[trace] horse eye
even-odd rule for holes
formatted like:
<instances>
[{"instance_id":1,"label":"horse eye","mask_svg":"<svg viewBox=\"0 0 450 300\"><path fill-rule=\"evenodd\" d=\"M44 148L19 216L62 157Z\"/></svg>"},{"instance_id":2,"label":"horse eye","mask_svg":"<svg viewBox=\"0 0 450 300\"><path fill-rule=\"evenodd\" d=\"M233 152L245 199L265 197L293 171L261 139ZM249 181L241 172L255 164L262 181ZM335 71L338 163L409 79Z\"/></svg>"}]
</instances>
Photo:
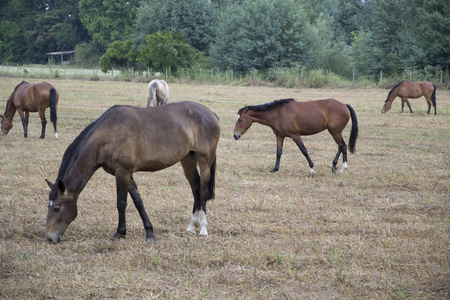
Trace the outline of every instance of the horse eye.
<instances>
[{"instance_id":1,"label":"horse eye","mask_svg":"<svg viewBox=\"0 0 450 300\"><path fill-rule=\"evenodd\" d=\"M55 207L53 208L54 212L58 212L60 209L60 207Z\"/></svg>"}]
</instances>

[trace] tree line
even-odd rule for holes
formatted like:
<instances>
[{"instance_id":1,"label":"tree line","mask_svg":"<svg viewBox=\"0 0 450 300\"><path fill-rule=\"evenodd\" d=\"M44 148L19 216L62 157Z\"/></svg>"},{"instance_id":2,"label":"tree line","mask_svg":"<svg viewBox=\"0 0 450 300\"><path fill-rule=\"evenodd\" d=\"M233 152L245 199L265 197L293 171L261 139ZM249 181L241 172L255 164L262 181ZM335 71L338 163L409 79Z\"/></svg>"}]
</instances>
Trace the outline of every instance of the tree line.
<instances>
[{"instance_id":1,"label":"tree line","mask_svg":"<svg viewBox=\"0 0 450 300\"><path fill-rule=\"evenodd\" d=\"M204 0L126 0L5 0L0 2L0 63L46 63L48 52L76 50L77 64L89 66L98 65L104 71L119 68L173 70L193 67L204 68L231 69L237 72L247 72L253 69L266 70L269 75L276 69L304 68L310 70L324 70L349 78L356 69L357 74L375 75L382 70L387 75L400 74L409 70L421 70L432 72L437 69L448 71L450 64L450 5L440 0Z\"/></svg>"}]
</instances>

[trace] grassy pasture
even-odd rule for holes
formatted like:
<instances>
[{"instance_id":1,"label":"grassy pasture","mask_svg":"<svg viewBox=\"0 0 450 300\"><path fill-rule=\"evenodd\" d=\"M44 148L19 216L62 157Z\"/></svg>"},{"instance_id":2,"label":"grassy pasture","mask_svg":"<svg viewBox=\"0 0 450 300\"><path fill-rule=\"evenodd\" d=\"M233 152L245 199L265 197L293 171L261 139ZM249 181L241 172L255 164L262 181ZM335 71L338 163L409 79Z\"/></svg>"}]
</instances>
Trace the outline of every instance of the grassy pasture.
<instances>
[{"instance_id":1,"label":"grassy pasture","mask_svg":"<svg viewBox=\"0 0 450 300\"><path fill-rule=\"evenodd\" d=\"M170 84L170 102L192 100L210 107L220 118L222 131L218 151L218 168L215 200L207 204L209 237L201 238L183 233L189 223L193 200L190 189L179 164L157 173L137 173L135 177L157 238L156 244L145 244L142 223L131 201L127 209L127 238L117 242L109 241L117 226L115 180L101 169L95 173L78 199L78 216L66 232L60 245L50 245L43 240L49 191L44 179L55 180L63 152L85 126L114 104L146 105L146 84L130 82L51 80L61 95L58 110L59 141L54 139L49 121L45 140L40 140L40 122L36 113L30 115L29 139L23 139L20 119L16 113L13 130L5 137L0 137L0 299L90 298L151 299L441 299L450 298L450 171L450 91L441 89L437 92L438 116L428 115L424 98L410 100L415 114L400 113L400 99L395 100L392 109L383 116L380 111L389 90L379 89L296 89ZM359 119L360 132L355 154L349 154L349 167L344 174L331 174L331 166L337 147L327 132L303 138L318 175L311 176L306 161L292 140L286 140L280 170L274 174L269 173L275 162L276 142L271 129L255 123L240 141L234 141L232 134L237 111L241 107L289 97L304 101L332 97L353 106ZM6 101L20 78L0 78L0 111L4 112ZM343 136L348 140L350 128L349 124Z\"/></svg>"}]
</instances>

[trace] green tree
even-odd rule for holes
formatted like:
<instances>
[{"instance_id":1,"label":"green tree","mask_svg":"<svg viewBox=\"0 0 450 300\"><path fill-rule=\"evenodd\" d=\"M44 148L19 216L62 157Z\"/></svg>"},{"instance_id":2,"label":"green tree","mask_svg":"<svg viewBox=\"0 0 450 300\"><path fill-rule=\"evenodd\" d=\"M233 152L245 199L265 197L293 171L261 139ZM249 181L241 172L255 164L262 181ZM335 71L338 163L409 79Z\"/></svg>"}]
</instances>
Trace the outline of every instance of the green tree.
<instances>
[{"instance_id":1,"label":"green tree","mask_svg":"<svg viewBox=\"0 0 450 300\"><path fill-rule=\"evenodd\" d=\"M215 5L210 4L208 0L193 0L189 1L169 0L154 0L152 1L146 1L142 3L137 12L134 40L139 45L145 45L145 39L147 35L160 31L170 32L171 31L183 32L188 43L199 50L203 51L208 49L210 45L212 37L212 27L215 21Z\"/></svg>"},{"instance_id":2,"label":"green tree","mask_svg":"<svg viewBox=\"0 0 450 300\"><path fill-rule=\"evenodd\" d=\"M105 50L103 46L98 43L94 41L90 41L92 42L84 42L80 43L75 47L77 63L83 65L88 66L97 65L99 64L100 58L105 52Z\"/></svg>"},{"instance_id":3,"label":"green tree","mask_svg":"<svg viewBox=\"0 0 450 300\"><path fill-rule=\"evenodd\" d=\"M446 1L434 0L428 0L422 1L416 0L414 4L418 6L417 13L417 24L413 26L414 30L415 43L411 49L411 56L408 61L408 64L417 68L423 68L426 66L435 66L444 69L450 69L450 5Z\"/></svg>"},{"instance_id":4,"label":"green tree","mask_svg":"<svg viewBox=\"0 0 450 300\"><path fill-rule=\"evenodd\" d=\"M88 31L93 40L99 43L106 49L114 41L127 39L133 31L133 23L136 17L136 12L139 5L140 1L136 0L123 1L109 0L97 1L99 0L79 0L80 15L80 20Z\"/></svg>"},{"instance_id":5,"label":"green tree","mask_svg":"<svg viewBox=\"0 0 450 300\"><path fill-rule=\"evenodd\" d=\"M133 43L131 39L124 41L116 41L111 44L108 48L106 52L100 59L100 66L102 71L106 72L114 67L125 68L134 67L135 65L138 54L133 48Z\"/></svg>"},{"instance_id":6,"label":"green tree","mask_svg":"<svg viewBox=\"0 0 450 300\"><path fill-rule=\"evenodd\" d=\"M282 67L309 63L310 57L309 45L311 39L306 16L301 6L294 0L249 0L239 4L232 4L228 6L221 12L216 29L216 37L210 52L211 58L216 65L224 69L229 68L239 71L245 71L253 68L266 69L277 66Z\"/></svg>"},{"instance_id":7,"label":"green tree","mask_svg":"<svg viewBox=\"0 0 450 300\"><path fill-rule=\"evenodd\" d=\"M78 0L55 0L51 1L39 0L10 0L2 2L0 13L0 61L12 61L26 63L30 62L43 63L47 61L46 52L62 50L69 50L74 48L76 44L88 38L87 33L84 29L78 18Z\"/></svg>"},{"instance_id":8,"label":"green tree","mask_svg":"<svg viewBox=\"0 0 450 300\"><path fill-rule=\"evenodd\" d=\"M333 17L322 13L320 13L311 27L312 38L311 47L312 50L311 61L308 68L313 69L320 69L329 70L336 74L346 76L350 76L352 72L351 59L350 52L351 54L351 47L342 40L339 40L339 36L336 36L333 29L335 28L336 24Z\"/></svg>"},{"instance_id":9,"label":"green tree","mask_svg":"<svg viewBox=\"0 0 450 300\"><path fill-rule=\"evenodd\" d=\"M191 66L198 62L201 55L201 53L189 44L185 38L183 33L173 32L165 32L159 31L146 37L146 45L141 47L138 60L146 67L154 68L162 70L168 68L174 70Z\"/></svg>"}]
</instances>

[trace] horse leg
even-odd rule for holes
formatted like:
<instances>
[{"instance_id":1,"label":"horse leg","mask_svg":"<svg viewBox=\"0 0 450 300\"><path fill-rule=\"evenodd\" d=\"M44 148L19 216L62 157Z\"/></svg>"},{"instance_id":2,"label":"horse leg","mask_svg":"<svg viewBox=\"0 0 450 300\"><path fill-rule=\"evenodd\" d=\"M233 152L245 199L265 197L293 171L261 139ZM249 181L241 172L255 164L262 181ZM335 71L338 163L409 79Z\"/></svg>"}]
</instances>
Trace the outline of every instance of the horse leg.
<instances>
[{"instance_id":1,"label":"horse leg","mask_svg":"<svg viewBox=\"0 0 450 300\"><path fill-rule=\"evenodd\" d=\"M282 154L284 141L284 137L278 136L276 136L277 143L276 158L276 162L274 168L269 172L273 173L278 171L279 169L281 156Z\"/></svg>"},{"instance_id":2,"label":"horse leg","mask_svg":"<svg viewBox=\"0 0 450 300\"><path fill-rule=\"evenodd\" d=\"M29 112L25 112L22 110L18 110L18 112L22 122L24 133L23 138L27 138L28 136L27 130L28 124L28 120Z\"/></svg>"},{"instance_id":3,"label":"horse leg","mask_svg":"<svg viewBox=\"0 0 450 300\"><path fill-rule=\"evenodd\" d=\"M45 138L45 132L47 121L45 117L45 111L39 111L39 115L41 120L41 134L40 138L42 139Z\"/></svg>"},{"instance_id":4,"label":"horse leg","mask_svg":"<svg viewBox=\"0 0 450 300\"><path fill-rule=\"evenodd\" d=\"M192 215L190 223L186 231L186 232L196 235L196 230L195 232L196 227L200 226L200 219L201 217L203 222L203 213L204 215L204 224L206 221L206 200L204 205L202 205L201 200L200 193L201 185L200 178L199 174L197 170L197 160L194 153L190 152L185 158L183 158L180 162L183 168L184 174L190 185L193 194L194 200ZM203 235L207 235L206 227L207 223L204 226Z\"/></svg>"},{"instance_id":5,"label":"horse leg","mask_svg":"<svg viewBox=\"0 0 450 300\"><path fill-rule=\"evenodd\" d=\"M209 190L209 184L212 174L211 175L212 168L211 170L211 165L208 160L207 156L200 156L198 160L200 175L200 196L201 210L200 217L201 215L200 226L200 231L199 236L204 237L208 236L207 227L208 224L206 218L206 202L212 197L214 192Z\"/></svg>"},{"instance_id":6,"label":"horse leg","mask_svg":"<svg viewBox=\"0 0 450 300\"><path fill-rule=\"evenodd\" d=\"M425 96L428 107L427 115L428 114L429 116L430 112L432 103L430 98L426 97ZM436 113L436 109L435 107L435 111Z\"/></svg>"},{"instance_id":7,"label":"horse leg","mask_svg":"<svg viewBox=\"0 0 450 300\"><path fill-rule=\"evenodd\" d=\"M138 211L141 218L143 222L146 233L146 238L144 239L148 242L154 242L155 238L153 234L153 227L149 219L144 207L143 202L140 195L136 184L133 177L131 177L130 184L128 191L133 201L135 206Z\"/></svg>"},{"instance_id":8,"label":"horse leg","mask_svg":"<svg viewBox=\"0 0 450 300\"><path fill-rule=\"evenodd\" d=\"M408 98L405 97L404 99L402 97L402 104L404 100L404 102L406 102L407 105L410 111L410 113L413 113L413 110L412 109L409 101ZM402 107L402 111L403 113L403 109Z\"/></svg>"},{"instance_id":9,"label":"horse leg","mask_svg":"<svg viewBox=\"0 0 450 300\"><path fill-rule=\"evenodd\" d=\"M291 137L297 145L302 153L305 157L307 160L310 167L310 173L316 173L314 170L314 165L308 154L306 147L304 145L300 135L292 137Z\"/></svg>"},{"instance_id":10,"label":"horse leg","mask_svg":"<svg viewBox=\"0 0 450 300\"><path fill-rule=\"evenodd\" d=\"M341 169L338 173L343 173L346 168L348 167L347 162L347 146L342 136L342 133L334 134L330 132L330 133L333 137L334 140L338 146L338 150L332 164L332 173L335 173L337 169L336 166L337 165L340 154L342 153L343 157L343 164Z\"/></svg>"},{"instance_id":11,"label":"horse leg","mask_svg":"<svg viewBox=\"0 0 450 300\"><path fill-rule=\"evenodd\" d=\"M126 236L126 221L125 212L127 204L127 193L130 187L131 175L128 171L121 169L117 169L115 172L116 181L117 199L117 205L119 221L118 222L118 227L116 232L111 239L113 240L117 240Z\"/></svg>"},{"instance_id":12,"label":"horse leg","mask_svg":"<svg viewBox=\"0 0 450 300\"><path fill-rule=\"evenodd\" d=\"M401 113L403 113L404 109L404 105L405 101L402 97L401 100Z\"/></svg>"}]
</instances>

